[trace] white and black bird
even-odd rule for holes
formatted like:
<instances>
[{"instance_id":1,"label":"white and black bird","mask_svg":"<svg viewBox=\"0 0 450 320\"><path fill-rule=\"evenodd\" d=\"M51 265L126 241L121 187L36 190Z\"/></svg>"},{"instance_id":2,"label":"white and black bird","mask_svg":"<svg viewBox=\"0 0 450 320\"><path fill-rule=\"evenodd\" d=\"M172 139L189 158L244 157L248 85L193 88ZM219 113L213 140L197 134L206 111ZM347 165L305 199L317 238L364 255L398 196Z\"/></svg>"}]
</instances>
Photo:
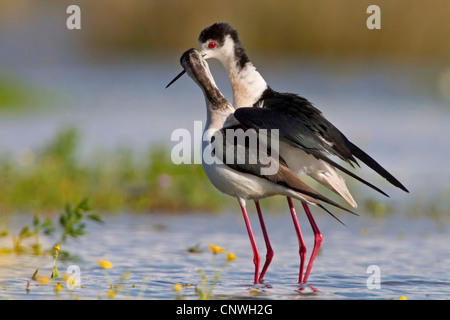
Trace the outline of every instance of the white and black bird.
<instances>
[{"instance_id":1,"label":"white and black bird","mask_svg":"<svg viewBox=\"0 0 450 320\"><path fill-rule=\"evenodd\" d=\"M241 207L253 252L255 268L254 277L254 283L260 282L261 278L259 272L260 258L251 227L246 208L246 200L254 200L263 229L266 245L270 246L258 201L263 198L279 195L297 199L305 203L319 206L331 214L321 203L326 203L349 212L354 213L317 192L304 183L286 164L285 160L272 149L267 136L262 140L262 130L249 128L235 117L235 109L223 95L217 87L211 74L207 63L198 50L190 49L183 54L180 60L185 72L197 83L202 90L206 101L207 120L204 135L209 138L204 140L202 146L203 152L202 163L204 170L212 184L220 191L231 196L236 197ZM247 133L251 130L256 137L257 145L252 147L249 142L252 138L240 140L235 138L235 134L231 140L228 134L229 130ZM265 118L265 109L259 108L253 116L257 118ZM262 174L263 169L268 167L270 165L276 164L276 171ZM209 154L211 158L206 162L205 149ZM244 161L239 161L239 156L243 156ZM270 132L264 131L266 133L270 136ZM268 264L266 259L266 270Z\"/></svg>"},{"instance_id":2,"label":"white and black bird","mask_svg":"<svg viewBox=\"0 0 450 320\"><path fill-rule=\"evenodd\" d=\"M348 163L353 167L358 166L357 158L394 185L407 192L409 192L402 184L371 157L350 141L332 124L306 99L291 93L279 93L270 88L249 59L236 31L227 23L217 23L201 31L199 38L199 44L204 59L215 58L221 61L228 73L233 91L235 112L234 117L249 128L280 129L280 155L285 161L287 166L299 175L305 175L309 176L341 196L352 206L356 208L356 203L349 191L342 176L338 172L338 170L356 179L377 191L387 196L387 194L369 182L361 178L331 159L329 155L336 156ZM299 243L300 262L299 283L307 282L313 263L322 242L322 236L315 222L306 202L301 202L314 232L314 247L303 279L302 276L306 250L292 201L289 196L287 198ZM267 247L266 261L260 279L262 279L274 255L263 222L262 224L263 231ZM184 69L168 86L185 73Z\"/></svg>"},{"instance_id":3,"label":"white and black bird","mask_svg":"<svg viewBox=\"0 0 450 320\"><path fill-rule=\"evenodd\" d=\"M216 23L204 29L200 34L198 39L201 52L205 59L214 58L222 63L228 74L232 86L236 119L249 128L260 128L271 129L276 128L280 130L280 155L286 162L288 167L300 175L308 175L326 187L340 195L353 207L357 205L338 170L356 179L377 191L387 196L387 194L372 184L353 173L330 158L329 154L337 157L354 167L359 166L358 159L395 186L407 192L409 190L370 156L354 144L331 123L325 118L323 114L306 99L296 94L290 93L281 93L272 89L256 69L248 57L236 30L226 23ZM311 267L321 243L322 237L306 204L302 202L303 206L314 231L315 239L313 251L303 281L301 269L298 282L307 282ZM299 230L296 225L297 234L299 238L301 262L306 250ZM288 198L291 214L295 217L295 210L290 199Z\"/></svg>"}]
</instances>

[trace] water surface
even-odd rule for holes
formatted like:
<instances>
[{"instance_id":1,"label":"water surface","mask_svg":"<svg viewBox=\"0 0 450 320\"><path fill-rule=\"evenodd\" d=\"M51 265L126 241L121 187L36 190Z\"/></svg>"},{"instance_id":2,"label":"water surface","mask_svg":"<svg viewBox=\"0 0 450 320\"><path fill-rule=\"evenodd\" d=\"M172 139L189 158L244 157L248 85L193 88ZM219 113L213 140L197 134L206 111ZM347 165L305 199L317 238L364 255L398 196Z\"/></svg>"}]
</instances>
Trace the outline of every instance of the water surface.
<instances>
[{"instance_id":1,"label":"water surface","mask_svg":"<svg viewBox=\"0 0 450 320\"><path fill-rule=\"evenodd\" d=\"M242 217L239 213L170 215L160 214L139 215L127 214L106 216L104 225L88 224L89 233L78 242L70 242L62 247L82 258L77 261L59 261L58 266L62 274L71 263L80 266L82 288L67 290L63 279L56 279L65 285L57 296L51 284L44 285L30 279L37 267L40 275L51 275L53 259L49 256L3 255L0 270L0 298L29 299L91 299L106 298L112 282L114 286L120 285L122 276L128 275L115 299L176 299L174 285L178 283L191 285L182 289L181 296L186 299L199 299L195 292L195 285L201 286L200 269L211 279L214 262L219 266L225 261L225 252L214 257L208 247L210 243L220 246L235 254L237 259L227 264L223 274L213 293L213 299L397 299L404 295L409 299L448 299L450 295L450 252L447 243L449 237L446 224L423 218L412 219L393 216L380 219L350 216L342 216L347 226L343 226L321 211L313 210L324 237L322 248L314 265L308 284L297 285L299 261L297 242L294 229L288 212L266 214L266 221L274 250L275 256L266 276L265 284L252 285L253 274L252 253ZM380 289L368 289L367 282L369 277L368 266L376 265L380 272ZM305 217L301 213L300 222L307 246L311 253L313 235ZM256 215L250 214L262 259L266 253ZM101 259L112 262L113 268L105 271L97 263ZM200 249L200 253L191 253L188 249L196 246ZM30 292L26 293L27 281L30 281ZM50 244L52 239L43 239Z\"/></svg>"}]
</instances>

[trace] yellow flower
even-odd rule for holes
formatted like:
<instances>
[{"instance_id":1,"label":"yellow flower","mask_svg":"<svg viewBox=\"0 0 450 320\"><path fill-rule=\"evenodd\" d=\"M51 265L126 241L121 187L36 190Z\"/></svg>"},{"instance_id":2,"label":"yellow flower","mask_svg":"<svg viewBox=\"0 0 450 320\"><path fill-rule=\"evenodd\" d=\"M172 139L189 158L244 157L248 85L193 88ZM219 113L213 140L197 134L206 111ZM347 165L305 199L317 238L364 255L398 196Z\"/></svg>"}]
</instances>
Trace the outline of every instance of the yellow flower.
<instances>
[{"instance_id":1,"label":"yellow flower","mask_svg":"<svg viewBox=\"0 0 450 320\"><path fill-rule=\"evenodd\" d=\"M109 290L107 294L109 298L114 298L115 296L115 292L113 290Z\"/></svg>"},{"instance_id":2,"label":"yellow flower","mask_svg":"<svg viewBox=\"0 0 450 320\"><path fill-rule=\"evenodd\" d=\"M57 243L54 247L55 250L58 251L60 250L60 245L58 244Z\"/></svg>"},{"instance_id":3,"label":"yellow flower","mask_svg":"<svg viewBox=\"0 0 450 320\"><path fill-rule=\"evenodd\" d=\"M59 291L63 289L61 288L63 288L61 283L59 282L58 282L56 287L56 291Z\"/></svg>"},{"instance_id":4,"label":"yellow flower","mask_svg":"<svg viewBox=\"0 0 450 320\"><path fill-rule=\"evenodd\" d=\"M236 259L236 257L233 253L229 252L227 255L226 262L227 260L227 264L228 263Z\"/></svg>"},{"instance_id":5,"label":"yellow flower","mask_svg":"<svg viewBox=\"0 0 450 320\"><path fill-rule=\"evenodd\" d=\"M407 297L406 296L402 296L398 299L401 300L407 300Z\"/></svg>"},{"instance_id":6,"label":"yellow flower","mask_svg":"<svg viewBox=\"0 0 450 320\"><path fill-rule=\"evenodd\" d=\"M180 283L176 283L174 286L175 293L176 292L178 293L181 292L182 286Z\"/></svg>"},{"instance_id":7,"label":"yellow flower","mask_svg":"<svg viewBox=\"0 0 450 320\"><path fill-rule=\"evenodd\" d=\"M99 260L98 263L98 265L105 269L111 269L112 267L112 263L110 261L106 260Z\"/></svg>"},{"instance_id":8,"label":"yellow flower","mask_svg":"<svg viewBox=\"0 0 450 320\"><path fill-rule=\"evenodd\" d=\"M42 284L48 284L50 282L50 278L48 277L43 276L39 276L38 278L37 276L37 281Z\"/></svg>"},{"instance_id":9,"label":"yellow flower","mask_svg":"<svg viewBox=\"0 0 450 320\"><path fill-rule=\"evenodd\" d=\"M226 250L225 248L222 248L218 246L216 246L212 244L210 244L209 247L211 251L215 254L222 252Z\"/></svg>"}]
</instances>

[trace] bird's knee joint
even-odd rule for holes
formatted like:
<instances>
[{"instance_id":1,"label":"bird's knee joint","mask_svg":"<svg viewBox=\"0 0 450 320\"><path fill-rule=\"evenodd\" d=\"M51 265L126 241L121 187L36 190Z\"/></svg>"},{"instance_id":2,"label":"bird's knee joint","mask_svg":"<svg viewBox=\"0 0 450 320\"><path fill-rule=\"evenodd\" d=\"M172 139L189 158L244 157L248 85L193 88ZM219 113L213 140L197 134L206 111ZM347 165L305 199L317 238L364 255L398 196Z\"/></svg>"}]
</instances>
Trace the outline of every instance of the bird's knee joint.
<instances>
[{"instance_id":1,"label":"bird's knee joint","mask_svg":"<svg viewBox=\"0 0 450 320\"><path fill-rule=\"evenodd\" d=\"M300 247L299 252L300 256L305 256L307 252L307 248L305 247Z\"/></svg>"},{"instance_id":2,"label":"bird's knee joint","mask_svg":"<svg viewBox=\"0 0 450 320\"><path fill-rule=\"evenodd\" d=\"M315 235L315 242L320 245L321 244L323 239L323 235L320 233L319 233Z\"/></svg>"}]
</instances>

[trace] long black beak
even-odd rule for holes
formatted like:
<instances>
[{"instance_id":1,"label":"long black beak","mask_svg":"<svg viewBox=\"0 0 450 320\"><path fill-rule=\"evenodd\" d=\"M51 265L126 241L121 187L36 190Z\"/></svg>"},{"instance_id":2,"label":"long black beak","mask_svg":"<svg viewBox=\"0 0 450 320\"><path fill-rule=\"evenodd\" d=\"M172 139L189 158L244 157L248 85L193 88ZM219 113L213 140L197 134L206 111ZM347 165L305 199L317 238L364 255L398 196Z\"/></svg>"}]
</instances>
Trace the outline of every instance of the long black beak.
<instances>
[{"instance_id":1,"label":"long black beak","mask_svg":"<svg viewBox=\"0 0 450 320\"><path fill-rule=\"evenodd\" d=\"M186 71L184 70L174 78L166 87L167 88L171 85L183 75Z\"/></svg>"}]
</instances>

